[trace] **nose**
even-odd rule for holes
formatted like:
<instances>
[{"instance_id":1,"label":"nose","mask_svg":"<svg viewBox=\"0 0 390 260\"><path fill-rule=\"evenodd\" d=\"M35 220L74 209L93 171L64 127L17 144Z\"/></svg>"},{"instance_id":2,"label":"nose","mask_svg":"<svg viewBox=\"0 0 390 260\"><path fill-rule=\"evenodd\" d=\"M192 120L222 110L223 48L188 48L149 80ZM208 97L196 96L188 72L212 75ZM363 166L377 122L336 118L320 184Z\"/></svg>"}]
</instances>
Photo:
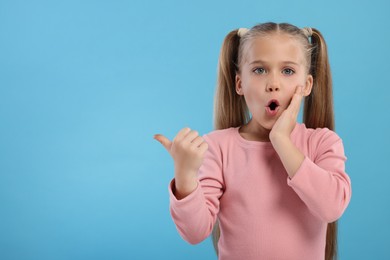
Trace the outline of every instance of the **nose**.
<instances>
[{"instance_id":1,"label":"nose","mask_svg":"<svg viewBox=\"0 0 390 260\"><path fill-rule=\"evenodd\" d=\"M267 88L267 92L279 91L280 89L278 85L268 85Z\"/></svg>"},{"instance_id":2,"label":"nose","mask_svg":"<svg viewBox=\"0 0 390 260\"><path fill-rule=\"evenodd\" d=\"M268 92L279 91L280 89L280 83L278 77L275 75L270 75L270 77L266 87L266 91Z\"/></svg>"}]
</instances>

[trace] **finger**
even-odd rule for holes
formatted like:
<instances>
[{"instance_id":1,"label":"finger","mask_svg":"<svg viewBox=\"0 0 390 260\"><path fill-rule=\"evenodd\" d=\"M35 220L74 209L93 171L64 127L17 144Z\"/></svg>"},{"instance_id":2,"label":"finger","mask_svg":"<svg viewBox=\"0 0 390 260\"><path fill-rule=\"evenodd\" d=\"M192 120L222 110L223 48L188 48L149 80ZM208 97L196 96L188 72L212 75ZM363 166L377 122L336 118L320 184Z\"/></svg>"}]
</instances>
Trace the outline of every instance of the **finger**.
<instances>
[{"instance_id":1,"label":"finger","mask_svg":"<svg viewBox=\"0 0 390 260\"><path fill-rule=\"evenodd\" d=\"M193 142L193 140L199 136L199 133L197 131L193 130L191 130L184 138L183 140L189 143Z\"/></svg>"},{"instance_id":2,"label":"finger","mask_svg":"<svg viewBox=\"0 0 390 260\"><path fill-rule=\"evenodd\" d=\"M205 142L204 142L200 144L199 148L201 153L203 153L207 151L208 149L208 144Z\"/></svg>"},{"instance_id":3,"label":"finger","mask_svg":"<svg viewBox=\"0 0 390 260\"><path fill-rule=\"evenodd\" d=\"M294 112L299 113L301 103L303 96L303 87L301 86L297 86L295 93L290 103L290 109Z\"/></svg>"},{"instance_id":4,"label":"finger","mask_svg":"<svg viewBox=\"0 0 390 260\"><path fill-rule=\"evenodd\" d=\"M183 139L191 130L189 127L184 127L186 128L181 129L178 133L174 139L176 139L173 141L178 141Z\"/></svg>"},{"instance_id":5,"label":"finger","mask_svg":"<svg viewBox=\"0 0 390 260\"><path fill-rule=\"evenodd\" d=\"M160 142L168 152L170 152L172 144L172 143L169 139L164 136L160 134L156 134L155 136L154 134L154 139Z\"/></svg>"},{"instance_id":6,"label":"finger","mask_svg":"<svg viewBox=\"0 0 390 260\"><path fill-rule=\"evenodd\" d=\"M197 136L196 138L192 140L192 144L196 147L199 147L204 141L204 140L201 136Z\"/></svg>"},{"instance_id":7,"label":"finger","mask_svg":"<svg viewBox=\"0 0 390 260\"><path fill-rule=\"evenodd\" d=\"M298 85L296 88L295 93L297 94L299 94L303 95L304 93L304 89L302 85Z\"/></svg>"}]
</instances>

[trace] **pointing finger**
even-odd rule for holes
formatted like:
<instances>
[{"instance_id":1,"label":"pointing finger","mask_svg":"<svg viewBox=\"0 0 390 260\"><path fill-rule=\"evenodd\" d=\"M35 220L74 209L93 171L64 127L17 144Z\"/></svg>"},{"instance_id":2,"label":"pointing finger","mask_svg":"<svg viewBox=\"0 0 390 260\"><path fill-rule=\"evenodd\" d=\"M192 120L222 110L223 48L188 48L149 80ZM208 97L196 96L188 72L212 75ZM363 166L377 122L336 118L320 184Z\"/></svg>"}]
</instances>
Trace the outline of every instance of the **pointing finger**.
<instances>
[{"instance_id":1,"label":"pointing finger","mask_svg":"<svg viewBox=\"0 0 390 260\"><path fill-rule=\"evenodd\" d=\"M160 134L156 134L155 136L154 134L154 139L160 142L168 152L170 152L172 144L172 143L169 139L164 136Z\"/></svg>"}]
</instances>

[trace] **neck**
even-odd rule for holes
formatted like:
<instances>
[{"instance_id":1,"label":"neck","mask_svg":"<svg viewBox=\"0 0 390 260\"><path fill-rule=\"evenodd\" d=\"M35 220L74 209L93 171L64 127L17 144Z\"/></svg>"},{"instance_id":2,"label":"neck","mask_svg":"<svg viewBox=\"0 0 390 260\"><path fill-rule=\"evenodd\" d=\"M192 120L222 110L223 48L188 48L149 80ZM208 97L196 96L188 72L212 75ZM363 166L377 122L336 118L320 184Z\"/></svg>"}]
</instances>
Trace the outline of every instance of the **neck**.
<instances>
[{"instance_id":1,"label":"neck","mask_svg":"<svg viewBox=\"0 0 390 260\"><path fill-rule=\"evenodd\" d=\"M241 126L239 130L240 135L245 139L249 141L269 142L270 141L269 136L271 129L267 129L257 124L252 120L248 122L248 124Z\"/></svg>"}]
</instances>

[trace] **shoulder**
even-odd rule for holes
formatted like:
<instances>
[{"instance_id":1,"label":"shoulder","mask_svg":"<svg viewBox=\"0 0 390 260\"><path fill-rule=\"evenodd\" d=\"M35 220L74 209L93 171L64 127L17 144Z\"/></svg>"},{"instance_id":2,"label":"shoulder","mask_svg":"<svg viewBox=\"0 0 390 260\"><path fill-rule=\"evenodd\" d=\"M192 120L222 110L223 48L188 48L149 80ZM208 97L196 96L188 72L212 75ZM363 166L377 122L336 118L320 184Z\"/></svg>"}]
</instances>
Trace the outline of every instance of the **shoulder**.
<instances>
[{"instance_id":1,"label":"shoulder","mask_svg":"<svg viewBox=\"0 0 390 260\"><path fill-rule=\"evenodd\" d=\"M306 127L305 124L297 124L297 125L294 129L292 136L293 138L298 140L301 139L306 140L313 143L334 142L342 141L341 140L341 139L336 132L333 131L327 128L314 128L316 129Z\"/></svg>"},{"instance_id":2,"label":"shoulder","mask_svg":"<svg viewBox=\"0 0 390 260\"><path fill-rule=\"evenodd\" d=\"M292 134L292 139L296 144L298 146L307 151L311 154L320 154L324 153L330 149L343 150L342 140L337 133L327 128L318 128L314 129L312 128L308 128L303 124L297 124Z\"/></svg>"},{"instance_id":3,"label":"shoulder","mask_svg":"<svg viewBox=\"0 0 390 260\"><path fill-rule=\"evenodd\" d=\"M206 158L211 158L218 161L222 161L223 154L225 154L227 150L231 147L234 139L236 128L227 128L229 129L215 130L204 135L203 136L204 141L207 143L208 147L206 155Z\"/></svg>"},{"instance_id":4,"label":"shoulder","mask_svg":"<svg viewBox=\"0 0 390 260\"><path fill-rule=\"evenodd\" d=\"M211 146L220 149L224 150L232 144L237 137L236 136L238 132L238 128L233 127L219 130L215 130L206 134L203 136L204 140L208 143L209 147Z\"/></svg>"},{"instance_id":5,"label":"shoulder","mask_svg":"<svg viewBox=\"0 0 390 260\"><path fill-rule=\"evenodd\" d=\"M215 130L208 133L203 136L206 141L210 141L216 143L223 143L230 139L234 138L236 131L237 133L237 128L232 127L230 128L218 130Z\"/></svg>"}]
</instances>

